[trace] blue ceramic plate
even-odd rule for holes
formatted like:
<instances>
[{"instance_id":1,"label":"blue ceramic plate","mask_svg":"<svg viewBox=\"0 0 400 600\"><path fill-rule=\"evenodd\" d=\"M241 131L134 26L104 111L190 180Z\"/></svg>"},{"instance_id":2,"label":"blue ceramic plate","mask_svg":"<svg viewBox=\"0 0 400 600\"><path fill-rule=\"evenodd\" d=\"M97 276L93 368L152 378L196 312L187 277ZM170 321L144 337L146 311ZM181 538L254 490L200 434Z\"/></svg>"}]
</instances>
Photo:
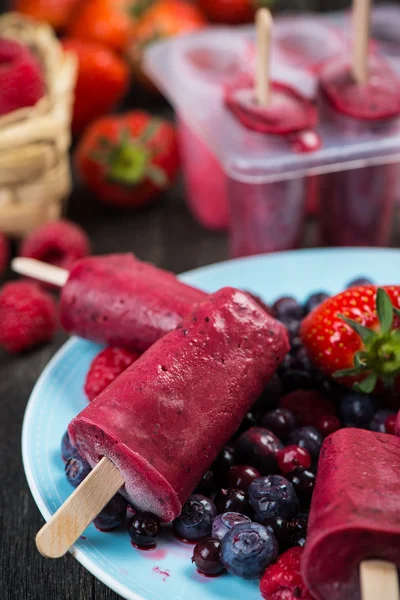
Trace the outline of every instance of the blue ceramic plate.
<instances>
[{"instance_id":1,"label":"blue ceramic plate","mask_svg":"<svg viewBox=\"0 0 400 600\"><path fill-rule=\"evenodd\" d=\"M101 581L125 598L131 600L212 600L233 599L260 600L257 582L249 582L227 575L214 579L204 578L197 573L190 560L193 548L165 535L155 551L143 552L133 549L125 529L110 533L100 533L92 524L70 552ZM269 302L282 295L291 294L303 301L311 292L323 289L331 293L339 292L354 277L364 275L381 284L400 283L400 251L380 249L334 249L291 252L232 261L200 269L183 275L182 280L211 292L223 286L229 285L255 292ZM23 427L22 446L25 471L32 494L44 518L48 519L73 491L64 476L64 466L60 456L60 440L69 422L86 404L82 387L89 364L100 348L84 340L72 338L54 357L39 379L28 403Z\"/></svg>"}]
</instances>

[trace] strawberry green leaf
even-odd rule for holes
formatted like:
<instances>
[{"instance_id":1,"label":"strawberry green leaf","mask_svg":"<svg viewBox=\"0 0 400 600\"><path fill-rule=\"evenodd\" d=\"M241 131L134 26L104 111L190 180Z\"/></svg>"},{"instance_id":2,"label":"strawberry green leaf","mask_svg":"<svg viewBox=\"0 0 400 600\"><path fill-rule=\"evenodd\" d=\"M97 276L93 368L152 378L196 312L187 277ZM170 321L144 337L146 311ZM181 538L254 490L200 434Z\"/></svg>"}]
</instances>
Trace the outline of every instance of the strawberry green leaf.
<instances>
[{"instance_id":1,"label":"strawberry green leaf","mask_svg":"<svg viewBox=\"0 0 400 600\"><path fill-rule=\"evenodd\" d=\"M351 377L360 375L360 369L358 368L353 368L351 369L347 369L336 371L333 375L334 378L339 379L347 377Z\"/></svg>"},{"instance_id":2,"label":"strawberry green leaf","mask_svg":"<svg viewBox=\"0 0 400 600\"><path fill-rule=\"evenodd\" d=\"M400 317L400 309L396 307L393 307L394 312L397 317Z\"/></svg>"},{"instance_id":3,"label":"strawberry green leaf","mask_svg":"<svg viewBox=\"0 0 400 600\"><path fill-rule=\"evenodd\" d=\"M377 292L376 300L377 312L381 328L382 333L389 333L391 329L393 321L393 306L389 296L385 290L380 287Z\"/></svg>"},{"instance_id":4,"label":"strawberry green leaf","mask_svg":"<svg viewBox=\"0 0 400 600\"><path fill-rule=\"evenodd\" d=\"M368 354L369 353L365 352L360 351L362 352L357 352L354 356L354 364L355 368L362 369L366 368L367 364Z\"/></svg>"},{"instance_id":5,"label":"strawberry green leaf","mask_svg":"<svg viewBox=\"0 0 400 600\"><path fill-rule=\"evenodd\" d=\"M354 389L358 392L366 394L368 394L372 393L375 388L377 381L378 377L377 373L373 372L371 372L364 380L360 382L356 382L354 385Z\"/></svg>"},{"instance_id":6,"label":"strawberry green leaf","mask_svg":"<svg viewBox=\"0 0 400 600\"><path fill-rule=\"evenodd\" d=\"M361 338L365 345L371 344L372 340L376 338L378 334L362 325L356 321L350 319L339 313L338 312L338 317L351 327Z\"/></svg>"},{"instance_id":7,"label":"strawberry green leaf","mask_svg":"<svg viewBox=\"0 0 400 600\"><path fill-rule=\"evenodd\" d=\"M151 141L151 140L155 135L160 126L160 121L157 119L153 118L148 124L140 135L139 138L140 142L144 144L145 145Z\"/></svg>"}]
</instances>

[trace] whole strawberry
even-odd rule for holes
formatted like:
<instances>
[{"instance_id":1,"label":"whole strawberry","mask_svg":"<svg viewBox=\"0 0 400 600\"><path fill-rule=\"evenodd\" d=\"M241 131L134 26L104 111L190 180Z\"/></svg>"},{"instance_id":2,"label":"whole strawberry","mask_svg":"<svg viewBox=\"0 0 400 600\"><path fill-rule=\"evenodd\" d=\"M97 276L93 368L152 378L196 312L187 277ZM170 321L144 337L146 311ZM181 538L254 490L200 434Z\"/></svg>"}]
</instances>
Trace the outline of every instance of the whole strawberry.
<instances>
[{"instance_id":1,"label":"whole strawberry","mask_svg":"<svg viewBox=\"0 0 400 600\"><path fill-rule=\"evenodd\" d=\"M210 20L218 23L233 24L231 25L250 22L254 19L257 9L263 7L271 8L271 7L275 0L199 0L199 5Z\"/></svg>"},{"instance_id":2,"label":"whole strawberry","mask_svg":"<svg viewBox=\"0 0 400 600\"><path fill-rule=\"evenodd\" d=\"M144 111L133 111L122 115L106 117L95 122L84 135L79 145L75 156L77 168L82 180L104 203L120 207L139 207L154 199L159 193L169 187L175 178L179 167L177 140L174 127L167 121L154 117Z\"/></svg>"},{"instance_id":3,"label":"whole strawberry","mask_svg":"<svg viewBox=\"0 0 400 600\"><path fill-rule=\"evenodd\" d=\"M75 91L72 126L72 131L75 136L83 132L87 125L99 117L111 111L122 99L128 89L129 81L129 72L125 61L106 47L94 42L71 38L67 38L62 41L64 50L74 53L78 61L78 74Z\"/></svg>"},{"instance_id":4,"label":"whole strawberry","mask_svg":"<svg viewBox=\"0 0 400 600\"><path fill-rule=\"evenodd\" d=\"M398 392L400 388L400 299L400 286L385 286L381 288L371 285L351 288L325 301L306 317L302 323L300 332L303 344L313 364L326 375L336 378L340 383L364 393L382 393L389 394Z\"/></svg>"},{"instance_id":5,"label":"whole strawberry","mask_svg":"<svg viewBox=\"0 0 400 600\"><path fill-rule=\"evenodd\" d=\"M44 77L38 60L28 48L22 44L14 40L0 38L0 116L7 114L21 108L35 105L45 93Z\"/></svg>"},{"instance_id":6,"label":"whole strawberry","mask_svg":"<svg viewBox=\"0 0 400 600\"><path fill-rule=\"evenodd\" d=\"M89 401L91 401L97 396L119 375L125 370L134 362L139 358L140 354L116 347L109 347L99 353L92 362L85 381L84 390Z\"/></svg>"}]
</instances>

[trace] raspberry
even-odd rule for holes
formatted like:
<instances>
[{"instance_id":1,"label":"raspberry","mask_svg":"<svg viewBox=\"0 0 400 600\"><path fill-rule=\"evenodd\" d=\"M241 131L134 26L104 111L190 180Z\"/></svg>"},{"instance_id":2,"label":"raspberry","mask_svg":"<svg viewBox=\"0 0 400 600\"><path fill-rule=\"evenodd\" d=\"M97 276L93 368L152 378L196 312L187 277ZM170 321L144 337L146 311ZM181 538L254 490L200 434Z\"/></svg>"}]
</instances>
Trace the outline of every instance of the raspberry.
<instances>
[{"instance_id":1,"label":"raspberry","mask_svg":"<svg viewBox=\"0 0 400 600\"><path fill-rule=\"evenodd\" d=\"M291 410L297 418L298 422L300 426L313 426L317 427L317 423L321 416L331 415L335 415L335 408L333 403L322 396L316 390L304 390L300 389L292 392L283 397L279 403L279 407Z\"/></svg>"},{"instance_id":2,"label":"raspberry","mask_svg":"<svg viewBox=\"0 0 400 600\"><path fill-rule=\"evenodd\" d=\"M275 318L276 317L276 313L272 306L271 306L267 304L257 295L251 292L247 291L246 292L261 308L271 316Z\"/></svg>"},{"instance_id":3,"label":"raspberry","mask_svg":"<svg viewBox=\"0 0 400 600\"><path fill-rule=\"evenodd\" d=\"M77 259L87 256L90 252L90 244L87 236L83 229L74 223L67 220L59 220L57 221L49 222L33 232L24 240L20 249L20 255L26 257L32 258L58 266L65 269L69 270Z\"/></svg>"},{"instance_id":4,"label":"raspberry","mask_svg":"<svg viewBox=\"0 0 400 600\"><path fill-rule=\"evenodd\" d=\"M100 352L93 360L86 378L84 390L90 402L97 396L119 375L125 370L134 362L139 358L140 354L120 348L113 347L109 347Z\"/></svg>"},{"instance_id":5,"label":"raspberry","mask_svg":"<svg viewBox=\"0 0 400 600\"><path fill-rule=\"evenodd\" d=\"M0 39L0 116L7 114L21 108L35 105L44 94L45 90L44 80L40 65L36 58L27 47L14 40L6 39Z\"/></svg>"},{"instance_id":6,"label":"raspberry","mask_svg":"<svg viewBox=\"0 0 400 600\"><path fill-rule=\"evenodd\" d=\"M57 323L55 302L49 295L45 293L34 283L20 281L7 283L0 291L0 345L10 352L17 353L50 340L55 332Z\"/></svg>"},{"instance_id":7,"label":"raspberry","mask_svg":"<svg viewBox=\"0 0 400 600\"><path fill-rule=\"evenodd\" d=\"M8 242L4 235L0 233L0 277L3 275L7 267L9 258L9 249Z\"/></svg>"},{"instance_id":8,"label":"raspberry","mask_svg":"<svg viewBox=\"0 0 400 600\"><path fill-rule=\"evenodd\" d=\"M260 590L262 595L265 600L311 600L311 596L307 589L300 573L300 564L303 548L298 546L290 549L279 557L277 562L267 568L260 582Z\"/></svg>"}]
</instances>

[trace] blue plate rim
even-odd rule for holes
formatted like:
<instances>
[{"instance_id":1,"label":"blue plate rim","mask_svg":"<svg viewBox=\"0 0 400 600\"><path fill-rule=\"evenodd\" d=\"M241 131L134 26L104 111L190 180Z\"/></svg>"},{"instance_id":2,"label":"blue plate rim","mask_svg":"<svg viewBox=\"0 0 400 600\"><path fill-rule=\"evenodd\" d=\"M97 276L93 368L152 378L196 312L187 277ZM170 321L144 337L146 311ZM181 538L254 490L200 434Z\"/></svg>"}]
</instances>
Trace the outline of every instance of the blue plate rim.
<instances>
[{"instance_id":1,"label":"blue plate rim","mask_svg":"<svg viewBox=\"0 0 400 600\"><path fill-rule=\"evenodd\" d=\"M35 479L29 463L28 434L31 417L35 407L36 399L40 394L42 385L51 371L54 364L58 363L76 342L79 338L72 336L68 341L64 343L51 359L38 378L27 403L23 419L21 439L22 460L26 478L33 498L46 523L53 514L47 508ZM290 257L294 260L298 256L317 254L328 254L347 255L351 253L369 252L385 254L389 252L400 255L400 249L394 248L348 247L338 248L309 248L298 250L256 255L223 261L194 269L183 273L178 276L184 280L189 280L194 276L201 275L207 271L224 268L228 265L240 263L253 262L280 257ZM146 598L138 594L125 586L106 573L97 565L95 561L87 557L79 548L72 546L69 551L88 571L109 588L127 600L146 600Z\"/></svg>"}]
</instances>

